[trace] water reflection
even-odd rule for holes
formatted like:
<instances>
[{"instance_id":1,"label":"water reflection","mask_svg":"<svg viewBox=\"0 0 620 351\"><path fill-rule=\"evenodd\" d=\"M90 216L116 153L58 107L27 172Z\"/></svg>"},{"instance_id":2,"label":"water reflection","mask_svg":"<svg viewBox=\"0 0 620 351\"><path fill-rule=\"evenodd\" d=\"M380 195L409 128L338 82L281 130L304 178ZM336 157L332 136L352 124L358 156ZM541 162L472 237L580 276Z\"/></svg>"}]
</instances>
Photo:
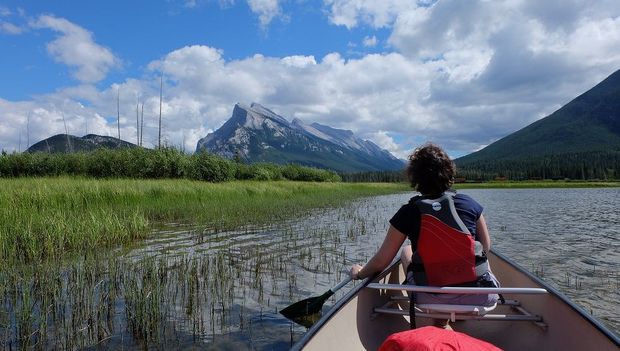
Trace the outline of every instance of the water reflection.
<instances>
[{"instance_id":1,"label":"water reflection","mask_svg":"<svg viewBox=\"0 0 620 351\"><path fill-rule=\"evenodd\" d=\"M390 218L401 205L407 202L411 194L400 194L358 200L343 208L313 210L302 218L260 227L249 225L236 231L218 232L203 228L171 226L153 233L152 237L132 247L37 267L17 266L0 271L0 348L13 349L28 346L36 349L67 348L130 349L134 348L183 349L195 347L232 350L255 349L287 350L307 329L286 319L277 312L294 302L322 294L341 280L350 264L366 262L381 244ZM494 247L556 287L615 330L620 330L620 321L617 315L620 283L618 264L620 260L618 197L620 189L547 189L543 190L465 190L484 205ZM347 291L346 286L326 303L325 310Z\"/></svg>"}]
</instances>

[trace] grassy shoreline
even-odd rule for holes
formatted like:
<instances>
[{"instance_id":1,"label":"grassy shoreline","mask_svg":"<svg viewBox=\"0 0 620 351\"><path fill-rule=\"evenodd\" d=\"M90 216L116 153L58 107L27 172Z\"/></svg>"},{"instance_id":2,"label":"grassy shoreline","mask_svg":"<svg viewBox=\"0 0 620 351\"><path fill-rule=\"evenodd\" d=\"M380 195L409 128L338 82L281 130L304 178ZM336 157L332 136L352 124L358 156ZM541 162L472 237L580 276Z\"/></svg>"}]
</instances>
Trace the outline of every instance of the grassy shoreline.
<instances>
[{"instance_id":1,"label":"grassy shoreline","mask_svg":"<svg viewBox=\"0 0 620 351\"><path fill-rule=\"evenodd\" d=\"M150 231L153 224L167 222L202 224L218 229L230 229L242 226L249 222L259 224L290 217L312 208L338 205L355 198L404 191L408 188L402 184L319 183L284 181L240 181L213 183L179 179L173 180L100 179L67 177L54 178L34 178L0 179L0 206L7 210L0 212L0 259L14 258L26 260L40 259L116 245L145 237Z\"/></svg>"},{"instance_id":2,"label":"grassy shoreline","mask_svg":"<svg viewBox=\"0 0 620 351\"><path fill-rule=\"evenodd\" d=\"M0 179L0 206L5 210L0 213L0 260L12 257L25 260L40 259L116 245L146 237L154 224L175 222L205 225L217 230L238 228L248 223L259 224L292 217L312 208L340 205L354 198L412 190L406 184L380 183L325 183L282 181L237 181L214 183L181 179L148 180L140 179L100 179L73 177L44 178L28 178ZM620 187L620 182L584 181L523 181L516 182L460 183L455 185L456 189L479 189L611 187Z\"/></svg>"}]
</instances>

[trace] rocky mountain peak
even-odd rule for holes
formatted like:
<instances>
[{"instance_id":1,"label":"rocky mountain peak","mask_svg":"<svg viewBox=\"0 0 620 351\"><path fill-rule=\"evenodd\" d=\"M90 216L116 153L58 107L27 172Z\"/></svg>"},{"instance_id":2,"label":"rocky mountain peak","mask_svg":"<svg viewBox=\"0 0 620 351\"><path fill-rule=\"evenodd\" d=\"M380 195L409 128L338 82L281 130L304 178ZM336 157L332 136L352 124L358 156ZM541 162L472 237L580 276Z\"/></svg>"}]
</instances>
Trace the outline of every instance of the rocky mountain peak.
<instances>
[{"instance_id":1,"label":"rocky mountain peak","mask_svg":"<svg viewBox=\"0 0 620 351\"><path fill-rule=\"evenodd\" d=\"M250 106L241 103L237 103L234 108L233 113L233 118L234 116L245 118L246 126L255 129L261 128L261 126L266 120L270 120L288 127L289 122L283 117L266 108L259 104L254 102L250 104Z\"/></svg>"},{"instance_id":2,"label":"rocky mountain peak","mask_svg":"<svg viewBox=\"0 0 620 351\"><path fill-rule=\"evenodd\" d=\"M350 130L342 130L315 123L309 125L296 118L291 122L269 109L257 103L247 105L236 103L231 117L222 127L198 141L197 151L204 150L230 158L238 154L250 162L294 163L339 171L367 171L401 169L403 163L370 141L359 139Z\"/></svg>"}]
</instances>

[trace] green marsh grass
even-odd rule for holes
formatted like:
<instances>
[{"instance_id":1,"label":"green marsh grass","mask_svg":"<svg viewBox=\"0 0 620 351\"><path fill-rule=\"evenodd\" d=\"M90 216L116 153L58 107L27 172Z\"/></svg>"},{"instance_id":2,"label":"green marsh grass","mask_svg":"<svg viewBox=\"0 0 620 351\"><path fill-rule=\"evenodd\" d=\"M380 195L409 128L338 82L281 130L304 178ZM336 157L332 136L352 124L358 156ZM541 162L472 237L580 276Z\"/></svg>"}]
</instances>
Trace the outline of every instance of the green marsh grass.
<instances>
[{"instance_id":1,"label":"green marsh grass","mask_svg":"<svg viewBox=\"0 0 620 351\"><path fill-rule=\"evenodd\" d=\"M241 227L250 223L255 224L268 223L300 214L311 208L326 206L335 206L356 197L391 193L406 189L404 185L388 184L318 183L283 181L241 181L214 183L178 179L174 180L103 180L67 177L54 178L32 178L0 179L0 207L4 208L0 215L0 259L16 258L23 260L41 259L62 255L68 252L80 252L129 242L145 237L153 227L159 223L175 222L207 225L215 232Z\"/></svg>"},{"instance_id":2,"label":"green marsh grass","mask_svg":"<svg viewBox=\"0 0 620 351\"><path fill-rule=\"evenodd\" d=\"M306 296L298 276L300 268L314 276L338 272L345 263L339 243L356 241L374 230L364 225L356 211L336 209L357 197L408 190L404 185L282 182L251 182L209 183L185 180L98 180L78 178L22 178L0 181L0 203L9 210L1 216L2 254L6 264L0 267L0 349L72 349L97 347L148 348L179 347L182 343L197 344L211 343L217 336L241 330L251 335L253 326L260 325L264 315L277 315L278 308ZM143 241L129 245L129 250L115 250L118 245L143 238L156 241L169 229L159 228L162 223L175 223L191 237L189 246L174 244L156 253L138 249ZM25 264L8 258L11 254L30 260ZM323 214L335 215L332 219L323 219Z\"/></svg>"}]
</instances>

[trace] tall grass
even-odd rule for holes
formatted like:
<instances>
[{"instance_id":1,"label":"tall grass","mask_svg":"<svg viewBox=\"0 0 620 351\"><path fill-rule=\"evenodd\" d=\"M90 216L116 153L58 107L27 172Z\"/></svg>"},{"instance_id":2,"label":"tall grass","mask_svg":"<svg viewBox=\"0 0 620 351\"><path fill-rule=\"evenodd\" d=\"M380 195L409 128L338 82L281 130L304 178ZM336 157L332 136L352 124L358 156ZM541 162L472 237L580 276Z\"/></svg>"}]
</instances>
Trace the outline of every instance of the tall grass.
<instances>
[{"instance_id":1,"label":"tall grass","mask_svg":"<svg viewBox=\"0 0 620 351\"><path fill-rule=\"evenodd\" d=\"M146 236L152 226L159 222L181 222L207 225L215 230L236 228L248 223L259 224L293 216L313 207L335 205L356 197L399 191L403 186L390 184L357 184L290 182L262 182L254 181L211 183L188 180L170 180L94 179L62 177L58 178L30 178L0 179L0 247L0 259L16 258L22 260L30 260L62 255L66 252L97 249L114 244L126 243Z\"/></svg>"},{"instance_id":2,"label":"tall grass","mask_svg":"<svg viewBox=\"0 0 620 351\"><path fill-rule=\"evenodd\" d=\"M368 218L368 212L346 206L300 215L297 219L257 226L246 219L238 230L213 232L200 226L190 226L191 230L167 227L130 250L98 250L91 254L83 253L37 262L0 266L0 349L76 349L91 348L120 349L165 349L210 346L211 350L221 348L217 341L223 335L251 336L243 348L262 349L261 343L274 344L273 330L278 330L278 338L286 340L289 327L282 320L274 325L268 321L271 336L261 336L263 315L271 320L279 318L278 310L296 300L307 297L304 281L297 282L300 276L303 280L334 274L330 281L341 279L341 268L348 263L345 246L359 246L358 238L371 239L360 216ZM269 182L256 182L260 188L245 188L255 196L261 196ZM370 200L360 200L358 204L375 212L377 204ZM317 192L307 183L299 183L307 193ZM369 189L350 188L351 193L365 193ZM258 336L257 347L253 347L252 335Z\"/></svg>"}]
</instances>

